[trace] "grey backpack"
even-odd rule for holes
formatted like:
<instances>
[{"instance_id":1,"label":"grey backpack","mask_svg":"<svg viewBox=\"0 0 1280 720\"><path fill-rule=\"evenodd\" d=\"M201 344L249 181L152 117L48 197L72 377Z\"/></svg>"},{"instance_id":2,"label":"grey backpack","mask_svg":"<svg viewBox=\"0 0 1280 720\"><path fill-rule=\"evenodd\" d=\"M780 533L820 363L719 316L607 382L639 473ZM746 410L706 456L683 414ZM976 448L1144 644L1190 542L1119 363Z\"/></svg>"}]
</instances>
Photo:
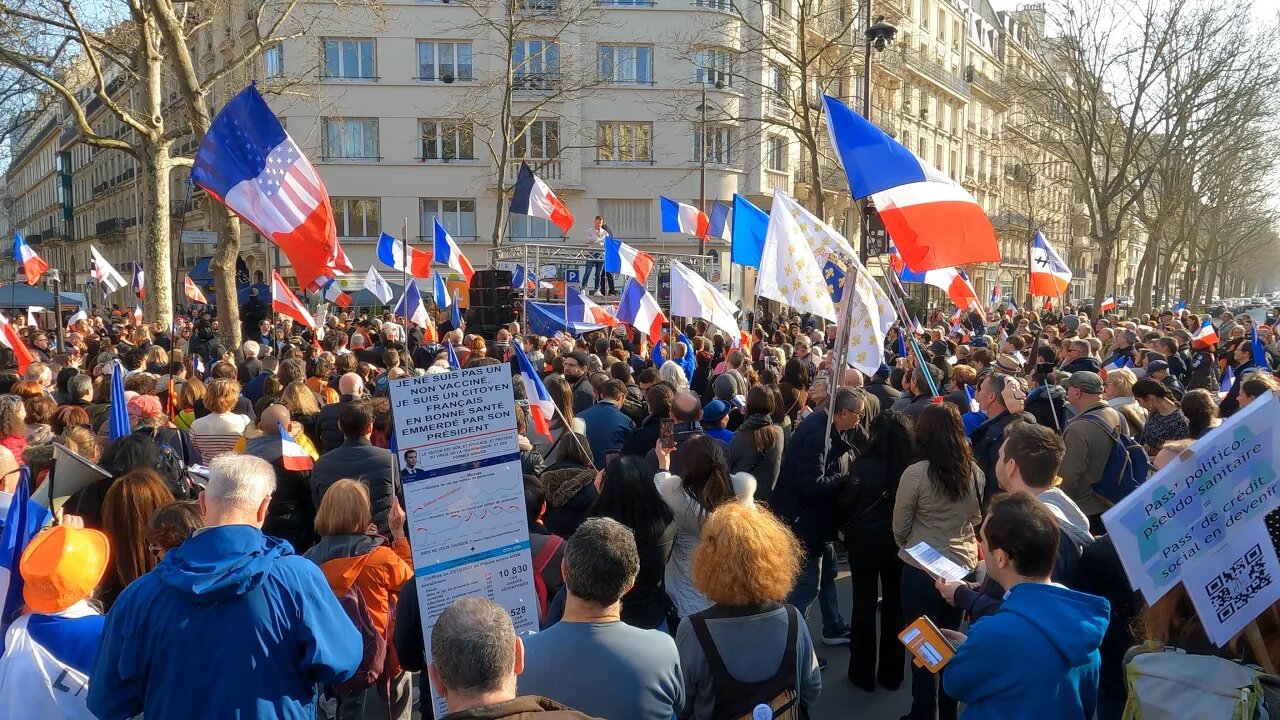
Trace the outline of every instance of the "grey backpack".
<instances>
[{"instance_id":1,"label":"grey backpack","mask_svg":"<svg viewBox=\"0 0 1280 720\"><path fill-rule=\"evenodd\" d=\"M1175 648L1166 647L1158 650L1131 649L1127 655L1126 676L1128 697L1122 720L1268 720L1274 716L1275 703L1280 697L1280 679L1258 668L1216 656L1191 654Z\"/></svg>"}]
</instances>

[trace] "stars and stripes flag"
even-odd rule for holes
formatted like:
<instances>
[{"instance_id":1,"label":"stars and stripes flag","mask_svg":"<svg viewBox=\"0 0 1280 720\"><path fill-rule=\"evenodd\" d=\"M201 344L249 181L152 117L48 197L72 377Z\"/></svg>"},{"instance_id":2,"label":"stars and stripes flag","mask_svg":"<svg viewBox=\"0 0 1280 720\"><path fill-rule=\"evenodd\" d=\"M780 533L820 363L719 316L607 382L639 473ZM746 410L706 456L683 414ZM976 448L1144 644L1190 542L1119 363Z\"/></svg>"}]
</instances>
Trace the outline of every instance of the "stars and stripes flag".
<instances>
[{"instance_id":1,"label":"stars and stripes flag","mask_svg":"<svg viewBox=\"0 0 1280 720\"><path fill-rule=\"evenodd\" d=\"M140 300L145 300L145 273L142 267L139 263L135 262L133 265L132 287L136 297Z\"/></svg>"},{"instance_id":2,"label":"stars and stripes flag","mask_svg":"<svg viewBox=\"0 0 1280 720\"><path fill-rule=\"evenodd\" d=\"M14 258L16 263L22 270L28 284L34 286L38 281L40 277L49 267L48 263L39 256L26 242L21 232L15 231L14 236Z\"/></svg>"},{"instance_id":3,"label":"stars and stripes flag","mask_svg":"<svg viewBox=\"0 0 1280 720\"><path fill-rule=\"evenodd\" d=\"M313 317L301 300L291 291L277 272L273 270L272 277L272 302L274 311L285 315L310 328L315 329L316 325Z\"/></svg>"},{"instance_id":4,"label":"stars and stripes flag","mask_svg":"<svg viewBox=\"0 0 1280 720\"><path fill-rule=\"evenodd\" d=\"M350 263L338 244L336 223L326 188L318 173L275 116L255 86L250 85L233 97L218 113L196 152L191 180L283 250L304 288L315 288L334 275L351 271Z\"/></svg>"}]
</instances>

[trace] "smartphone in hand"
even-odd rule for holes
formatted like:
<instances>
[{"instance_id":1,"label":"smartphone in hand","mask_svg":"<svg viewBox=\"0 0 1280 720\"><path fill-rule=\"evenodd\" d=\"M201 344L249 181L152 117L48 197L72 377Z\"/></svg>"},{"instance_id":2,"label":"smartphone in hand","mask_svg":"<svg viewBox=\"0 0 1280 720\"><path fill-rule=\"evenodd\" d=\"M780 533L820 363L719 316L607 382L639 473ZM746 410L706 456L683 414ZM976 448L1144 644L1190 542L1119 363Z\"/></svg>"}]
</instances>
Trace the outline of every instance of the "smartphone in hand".
<instances>
[{"instance_id":1,"label":"smartphone in hand","mask_svg":"<svg viewBox=\"0 0 1280 720\"><path fill-rule=\"evenodd\" d=\"M675 447L674 428L674 420L670 418L665 418L660 421L660 441L665 449L670 450Z\"/></svg>"}]
</instances>

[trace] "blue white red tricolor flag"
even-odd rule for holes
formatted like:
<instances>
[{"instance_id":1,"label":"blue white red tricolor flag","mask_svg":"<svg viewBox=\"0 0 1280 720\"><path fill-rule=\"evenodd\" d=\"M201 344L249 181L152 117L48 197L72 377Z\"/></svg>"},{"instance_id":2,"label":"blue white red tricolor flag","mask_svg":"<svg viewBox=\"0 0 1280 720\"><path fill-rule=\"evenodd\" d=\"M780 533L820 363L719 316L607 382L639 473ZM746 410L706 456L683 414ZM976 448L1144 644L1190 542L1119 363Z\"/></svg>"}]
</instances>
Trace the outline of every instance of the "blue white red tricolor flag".
<instances>
[{"instance_id":1,"label":"blue white red tricolor flag","mask_svg":"<svg viewBox=\"0 0 1280 720\"><path fill-rule=\"evenodd\" d=\"M145 273L142 267L139 263L135 262L133 272L132 285L134 293L139 300L145 300Z\"/></svg>"},{"instance_id":2,"label":"blue white red tricolor flag","mask_svg":"<svg viewBox=\"0 0 1280 720\"><path fill-rule=\"evenodd\" d=\"M113 442L130 434L132 430L128 414L123 384L124 368L118 360L113 362L109 398L109 440Z\"/></svg>"},{"instance_id":3,"label":"blue white red tricolor flag","mask_svg":"<svg viewBox=\"0 0 1280 720\"><path fill-rule=\"evenodd\" d=\"M904 266L899 278L904 282L920 282L937 287L945 291L952 302L957 308L966 310L979 303L976 294L965 275L956 268L945 268L921 272L914 272Z\"/></svg>"},{"instance_id":4,"label":"blue white red tricolor flag","mask_svg":"<svg viewBox=\"0 0 1280 720\"><path fill-rule=\"evenodd\" d=\"M313 166L281 125L255 86L249 86L232 98L217 115L197 150L190 179L284 251L302 285L309 288L319 287L326 279L351 270L337 239L337 229L327 190Z\"/></svg>"},{"instance_id":5,"label":"blue white red tricolor flag","mask_svg":"<svg viewBox=\"0 0 1280 720\"><path fill-rule=\"evenodd\" d=\"M1173 310L1175 313L1187 309L1187 304L1185 300L1181 300L1173 306Z\"/></svg>"},{"instance_id":6,"label":"blue white red tricolor flag","mask_svg":"<svg viewBox=\"0 0 1280 720\"><path fill-rule=\"evenodd\" d=\"M529 404L530 415L534 429L539 433L549 438L552 438L550 422L556 411L556 407L540 377L531 364L522 347L522 343L514 342L510 346L516 358L521 381L525 389L525 394Z\"/></svg>"},{"instance_id":7,"label":"blue white red tricolor flag","mask_svg":"<svg viewBox=\"0 0 1280 720\"><path fill-rule=\"evenodd\" d=\"M433 299L437 307L442 310L451 307L452 299L445 282L439 272L432 272L433 286Z\"/></svg>"},{"instance_id":8,"label":"blue white red tricolor flag","mask_svg":"<svg viewBox=\"0 0 1280 720\"><path fill-rule=\"evenodd\" d=\"M353 301L351 296L345 292L337 279L333 278L326 282L321 290L321 294L327 301L331 302L340 307L345 308L349 307Z\"/></svg>"},{"instance_id":9,"label":"blue white red tricolor flag","mask_svg":"<svg viewBox=\"0 0 1280 720\"><path fill-rule=\"evenodd\" d=\"M544 219L559 227L563 233L567 234L572 226L573 218L567 208L546 183L534 173L528 164L522 161L516 182L512 189L512 198L508 212Z\"/></svg>"},{"instance_id":10,"label":"blue white red tricolor flag","mask_svg":"<svg viewBox=\"0 0 1280 720\"><path fill-rule=\"evenodd\" d=\"M24 466L19 469L17 484L0 530L0 653L5 650L5 636L11 622L19 615L19 611L23 606L23 580L19 570L21 559L29 542L50 520L50 512L30 499L30 471Z\"/></svg>"},{"instance_id":11,"label":"blue white red tricolor flag","mask_svg":"<svg viewBox=\"0 0 1280 720\"><path fill-rule=\"evenodd\" d=\"M376 249L378 260L400 272L406 272L405 259L405 243L385 232L382 231ZM408 247L408 266L407 271L411 276L425 279L430 277L433 260L433 253L416 248Z\"/></svg>"},{"instance_id":12,"label":"blue white red tricolor flag","mask_svg":"<svg viewBox=\"0 0 1280 720\"><path fill-rule=\"evenodd\" d=\"M455 289L452 296L451 313L451 324L453 329L463 329L463 323L460 303L459 302L458 291Z\"/></svg>"},{"instance_id":13,"label":"blue white red tricolor flag","mask_svg":"<svg viewBox=\"0 0 1280 720\"><path fill-rule=\"evenodd\" d=\"M1236 378L1232 367L1228 365L1220 381L1220 390L1218 393L1220 403L1229 393L1236 381Z\"/></svg>"},{"instance_id":14,"label":"blue white red tricolor flag","mask_svg":"<svg viewBox=\"0 0 1280 720\"><path fill-rule=\"evenodd\" d=\"M604 244L603 268L605 272L622 274L635 278L642 284L646 282L654 264L654 258L651 254L640 251L627 244L615 239L611 236L606 236Z\"/></svg>"},{"instance_id":15,"label":"blue white red tricolor flag","mask_svg":"<svg viewBox=\"0 0 1280 720\"><path fill-rule=\"evenodd\" d=\"M309 311L296 295L291 291L277 272L273 270L272 281L272 302L274 311L285 315L310 328L315 329L315 320Z\"/></svg>"},{"instance_id":16,"label":"blue white red tricolor flag","mask_svg":"<svg viewBox=\"0 0 1280 720\"><path fill-rule=\"evenodd\" d=\"M923 161L912 152L838 100L829 96L824 98L830 137L855 199L870 198L909 268L920 272L978 262L998 262L1000 257L995 231L980 204L955 181Z\"/></svg>"},{"instance_id":17,"label":"blue white red tricolor flag","mask_svg":"<svg viewBox=\"0 0 1280 720\"><path fill-rule=\"evenodd\" d=\"M969 411L972 412L980 412L980 406L976 399L973 386L965 384L964 389Z\"/></svg>"},{"instance_id":18,"label":"blue white red tricolor flag","mask_svg":"<svg viewBox=\"0 0 1280 720\"><path fill-rule=\"evenodd\" d=\"M712 207L708 223L708 236L732 242L732 225L729 220L731 209L731 204L716 199Z\"/></svg>"},{"instance_id":19,"label":"blue white red tricolor flag","mask_svg":"<svg viewBox=\"0 0 1280 720\"><path fill-rule=\"evenodd\" d=\"M141 325L144 318L144 314L142 308L140 304L135 303L132 314L134 319L135 325Z\"/></svg>"},{"instance_id":20,"label":"blue white red tricolor flag","mask_svg":"<svg viewBox=\"0 0 1280 720\"><path fill-rule=\"evenodd\" d=\"M454 239L449 234L438 219L433 219L434 227L434 253L436 261L449 267L462 275L465 282L469 285L474 274L474 268L467 258L463 255Z\"/></svg>"},{"instance_id":21,"label":"blue white red tricolor flag","mask_svg":"<svg viewBox=\"0 0 1280 720\"><path fill-rule=\"evenodd\" d=\"M1032 295L1041 296L1057 296L1063 294L1070 285L1072 273L1069 267L1047 242L1041 232L1037 231L1030 252L1030 267L1028 292Z\"/></svg>"},{"instance_id":22,"label":"blue white red tricolor flag","mask_svg":"<svg viewBox=\"0 0 1280 720\"><path fill-rule=\"evenodd\" d=\"M661 219L662 232L676 232L700 238L706 238L709 231L709 220L705 213L693 206L671 200L660 195Z\"/></svg>"},{"instance_id":23,"label":"blue white red tricolor flag","mask_svg":"<svg viewBox=\"0 0 1280 720\"><path fill-rule=\"evenodd\" d=\"M41 258L26 242L21 232L14 231L14 258L16 263L22 270L29 285L35 285L43 273L48 270L48 263Z\"/></svg>"},{"instance_id":24,"label":"blue white red tricolor flag","mask_svg":"<svg viewBox=\"0 0 1280 720\"><path fill-rule=\"evenodd\" d=\"M395 315L406 318L410 322L426 329L430 322L429 314L421 297L416 281L411 280L406 285L400 300L392 310Z\"/></svg>"},{"instance_id":25,"label":"blue white red tricolor flag","mask_svg":"<svg viewBox=\"0 0 1280 720\"><path fill-rule=\"evenodd\" d=\"M658 341L662 336L662 329L667 320L657 300L636 280L630 279L627 284L620 298L616 318L620 321L647 335L651 341Z\"/></svg>"},{"instance_id":26,"label":"blue white red tricolor flag","mask_svg":"<svg viewBox=\"0 0 1280 720\"><path fill-rule=\"evenodd\" d=\"M280 434L282 449L281 462L285 469L293 471L304 471L314 469L314 460L311 456L289 433L282 423L276 422Z\"/></svg>"},{"instance_id":27,"label":"blue white red tricolor flag","mask_svg":"<svg viewBox=\"0 0 1280 720\"><path fill-rule=\"evenodd\" d=\"M1108 294L1099 307L1101 312L1105 312L1116 309L1118 307L1116 299L1114 294Z\"/></svg>"},{"instance_id":28,"label":"blue white red tricolor flag","mask_svg":"<svg viewBox=\"0 0 1280 720\"><path fill-rule=\"evenodd\" d=\"M566 316L569 322L576 324L580 323L595 324L607 326L615 326L620 322L615 316L588 298L577 287L567 286L566 291Z\"/></svg>"},{"instance_id":29,"label":"blue white red tricolor flag","mask_svg":"<svg viewBox=\"0 0 1280 720\"><path fill-rule=\"evenodd\" d=\"M184 277L184 293L187 299L193 302L204 304L208 304L207 298L189 275Z\"/></svg>"},{"instance_id":30,"label":"blue white red tricolor flag","mask_svg":"<svg viewBox=\"0 0 1280 720\"><path fill-rule=\"evenodd\" d=\"M446 342L446 350L449 367L452 369L458 370L462 369L457 355L452 342Z\"/></svg>"},{"instance_id":31,"label":"blue white red tricolor flag","mask_svg":"<svg viewBox=\"0 0 1280 720\"><path fill-rule=\"evenodd\" d=\"M1001 290L1000 286L996 285L992 287L990 299L990 304L994 306L994 305L998 305L1001 299Z\"/></svg>"}]
</instances>

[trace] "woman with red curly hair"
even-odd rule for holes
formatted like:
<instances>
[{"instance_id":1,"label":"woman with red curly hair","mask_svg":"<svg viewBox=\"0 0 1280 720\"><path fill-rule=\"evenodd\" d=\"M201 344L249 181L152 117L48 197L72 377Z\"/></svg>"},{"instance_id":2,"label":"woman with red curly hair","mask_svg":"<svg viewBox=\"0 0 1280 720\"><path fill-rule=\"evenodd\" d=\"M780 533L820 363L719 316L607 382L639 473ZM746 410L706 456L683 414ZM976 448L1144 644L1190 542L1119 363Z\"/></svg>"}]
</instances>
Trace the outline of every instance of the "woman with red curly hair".
<instances>
[{"instance_id":1,"label":"woman with red curly hair","mask_svg":"<svg viewBox=\"0 0 1280 720\"><path fill-rule=\"evenodd\" d=\"M801 566L801 544L790 530L770 512L745 503L725 503L711 513L704 526L702 541L692 559L693 584L714 604L708 609L689 616L678 628L676 639L685 685L685 706L678 716L681 720L750 716L759 705L767 705L773 710L772 717L803 717L822 692L821 674L807 625L794 607L784 604Z\"/></svg>"}]
</instances>

